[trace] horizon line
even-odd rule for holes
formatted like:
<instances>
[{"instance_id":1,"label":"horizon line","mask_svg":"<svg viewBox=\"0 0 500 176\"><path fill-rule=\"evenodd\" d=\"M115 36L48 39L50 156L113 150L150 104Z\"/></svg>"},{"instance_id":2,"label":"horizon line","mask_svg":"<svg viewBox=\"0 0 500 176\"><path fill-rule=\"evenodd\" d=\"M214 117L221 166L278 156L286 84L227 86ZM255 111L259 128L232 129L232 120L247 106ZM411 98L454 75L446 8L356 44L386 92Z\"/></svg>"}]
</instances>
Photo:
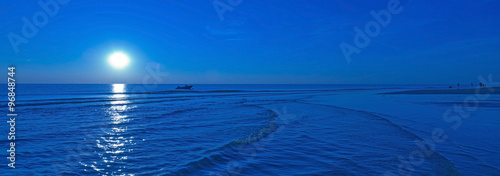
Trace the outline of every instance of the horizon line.
<instances>
[{"instance_id":1,"label":"horizon line","mask_svg":"<svg viewBox=\"0 0 500 176\"><path fill-rule=\"evenodd\" d=\"M203 83L199 84L186 84L189 85L449 85L447 84L425 83L411 83L413 84L407 83L371 83L367 84L355 83ZM136 85L156 85L154 84L132 83L16 83L19 84L47 84L60 85L64 84L81 85L111 85L115 84ZM160 84L155 84L158 85L187 85L183 83L162 83Z\"/></svg>"}]
</instances>

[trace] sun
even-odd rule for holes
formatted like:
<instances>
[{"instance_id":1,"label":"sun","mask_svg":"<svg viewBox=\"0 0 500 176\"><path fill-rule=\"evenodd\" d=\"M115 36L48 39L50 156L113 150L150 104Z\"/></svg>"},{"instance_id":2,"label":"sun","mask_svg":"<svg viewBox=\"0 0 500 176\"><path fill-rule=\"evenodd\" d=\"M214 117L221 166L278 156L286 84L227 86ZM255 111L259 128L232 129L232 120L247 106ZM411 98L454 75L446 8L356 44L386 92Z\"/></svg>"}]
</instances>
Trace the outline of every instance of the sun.
<instances>
[{"instance_id":1,"label":"sun","mask_svg":"<svg viewBox=\"0 0 500 176\"><path fill-rule=\"evenodd\" d=\"M111 65L112 66L119 69L126 67L129 63L130 62L129 57L125 54L121 52L117 52L110 55L108 60Z\"/></svg>"}]
</instances>

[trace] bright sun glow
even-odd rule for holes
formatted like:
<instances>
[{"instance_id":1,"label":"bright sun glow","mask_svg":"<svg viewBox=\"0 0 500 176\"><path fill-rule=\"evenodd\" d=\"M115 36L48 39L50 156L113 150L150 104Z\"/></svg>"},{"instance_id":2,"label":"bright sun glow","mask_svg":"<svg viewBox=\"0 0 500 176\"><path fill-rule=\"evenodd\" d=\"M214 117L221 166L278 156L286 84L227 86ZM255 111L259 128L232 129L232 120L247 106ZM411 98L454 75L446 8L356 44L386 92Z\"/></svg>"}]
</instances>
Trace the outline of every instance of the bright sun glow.
<instances>
[{"instance_id":1,"label":"bright sun glow","mask_svg":"<svg viewBox=\"0 0 500 176\"><path fill-rule=\"evenodd\" d=\"M126 54L119 52L115 53L113 53L113 54L109 56L109 62L113 67L118 68L123 68L127 66L129 62L129 58Z\"/></svg>"}]
</instances>

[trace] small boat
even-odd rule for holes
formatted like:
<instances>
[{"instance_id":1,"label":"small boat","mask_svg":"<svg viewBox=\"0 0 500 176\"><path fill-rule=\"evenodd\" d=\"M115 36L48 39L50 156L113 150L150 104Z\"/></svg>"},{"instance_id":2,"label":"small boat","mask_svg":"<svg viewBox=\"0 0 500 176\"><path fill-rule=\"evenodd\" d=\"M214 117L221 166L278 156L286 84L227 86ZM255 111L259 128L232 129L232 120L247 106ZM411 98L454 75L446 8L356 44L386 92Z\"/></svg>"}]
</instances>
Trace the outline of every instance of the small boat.
<instances>
[{"instance_id":1,"label":"small boat","mask_svg":"<svg viewBox=\"0 0 500 176\"><path fill-rule=\"evenodd\" d=\"M193 87L192 89L193 85L185 85L183 86L177 86L176 89L184 89L189 90L193 89Z\"/></svg>"}]
</instances>

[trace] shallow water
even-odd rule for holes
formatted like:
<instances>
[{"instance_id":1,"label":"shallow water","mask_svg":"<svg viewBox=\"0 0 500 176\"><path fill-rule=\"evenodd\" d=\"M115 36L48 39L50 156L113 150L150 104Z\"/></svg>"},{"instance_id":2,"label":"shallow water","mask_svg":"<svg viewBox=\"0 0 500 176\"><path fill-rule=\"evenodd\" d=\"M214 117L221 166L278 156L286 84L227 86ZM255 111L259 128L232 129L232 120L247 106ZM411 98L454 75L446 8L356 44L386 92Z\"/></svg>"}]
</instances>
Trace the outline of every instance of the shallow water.
<instances>
[{"instance_id":1,"label":"shallow water","mask_svg":"<svg viewBox=\"0 0 500 176\"><path fill-rule=\"evenodd\" d=\"M474 112L475 120L454 132L449 133L449 141L438 145L435 151L427 151L425 158L408 161L408 157L413 151L423 151L415 142L426 138L434 127L447 125L438 118L409 118L408 114L441 114L449 105L444 105L442 100L459 101L461 97L450 95L437 99L423 96L411 97L393 95L378 103L381 98L378 92L415 89L426 89L440 86L355 85L197 85L193 91L174 91L175 85L160 85L153 88L140 85L18 85L17 106L18 110L16 146L17 158L15 171L1 167L2 173L22 175L238 175L375 175L407 173L417 175L499 175L499 162L491 158L500 158L496 150L500 145L495 141L485 144L475 141L469 136L461 136L457 134L478 130L471 125L488 123L489 133L482 134L481 140L498 139L499 130L493 127L500 121L489 119L490 115L500 112L498 104L492 103L498 97L491 97L489 106L484 106ZM2 145L7 149L7 141L3 138ZM5 124L0 129L7 131Z\"/></svg>"}]
</instances>

